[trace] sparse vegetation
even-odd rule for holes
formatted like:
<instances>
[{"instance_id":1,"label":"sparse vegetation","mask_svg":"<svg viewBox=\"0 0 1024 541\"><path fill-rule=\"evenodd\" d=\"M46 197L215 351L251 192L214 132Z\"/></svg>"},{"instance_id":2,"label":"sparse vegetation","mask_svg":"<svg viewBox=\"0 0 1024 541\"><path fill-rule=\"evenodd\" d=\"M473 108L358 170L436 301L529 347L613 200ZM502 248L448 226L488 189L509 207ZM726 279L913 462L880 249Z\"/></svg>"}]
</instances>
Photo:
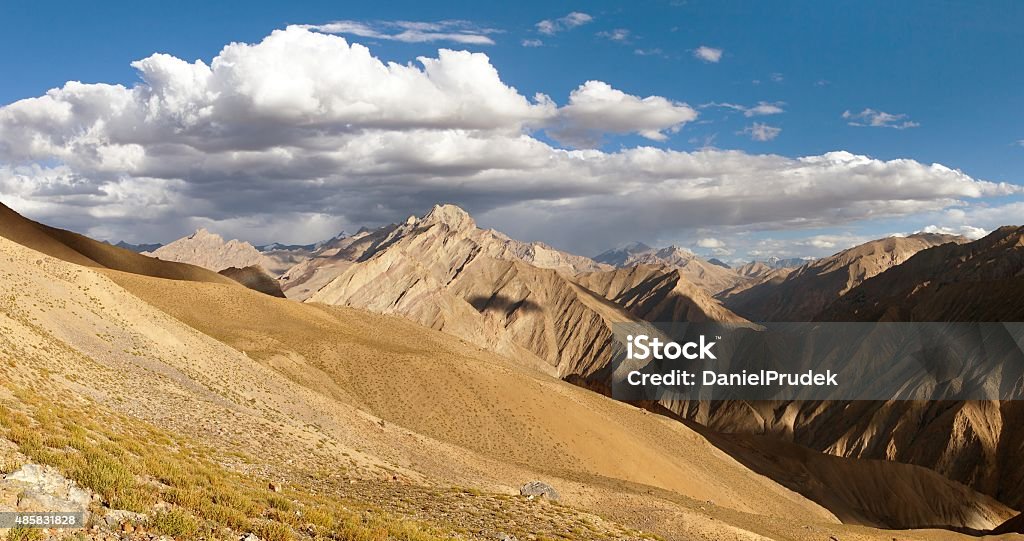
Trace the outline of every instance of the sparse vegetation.
<instances>
[{"instance_id":1,"label":"sparse vegetation","mask_svg":"<svg viewBox=\"0 0 1024 541\"><path fill-rule=\"evenodd\" d=\"M169 435L147 423L110 414L99 416L96 404L57 404L36 394L7 385L18 400L0 404L0 433L18 446L19 451L34 462L53 466L81 485L97 492L110 507L151 514L148 527L157 533L184 539L222 534L225 530L254 533L266 541L289 541L300 537L346 540L385 540L428 541L445 537L440 530L364 508L359 514L345 506L349 503L289 488L286 494L269 493L265 483L227 470L210 459L214 453L197 445ZM37 530L14 529L7 538L18 541L36 539ZM153 506L162 501L171 507L152 514ZM5 469L21 466L4 462Z\"/></svg>"},{"instance_id":2,"label":"sparse vegetation","mask_svg":"<svg viewBox=\"0 0 1024 541\"><path fill-rule=\"evenodd\" d=\"M254 523L253 528L254 533L263 540L270 541L289 541L293 539L294 535L292 530L289 526L273 520L259 520Z\"/></svg>"},{"instance_id":3,"label":"sparse vegetation","mask_svg":"<svg viewBox=\"0 0 1024 541\"><path fill-rule=\"evenodd\" d=\"M36 528L17 527L10 530L6 537L6 541L35 541L44 539L43 531Z\"/></svg>"},{"instance_id":4,"label":"sparse vegetation","mask_svg":"<svg viewBox=\"0 0 1024 541\"><path fill-rule=\"evenodd\" d=\"M22 466L21 462L12 457L7 457L0 459L0 475L5 475L16 471Z\"/></svg>"},{"instance_id":5,"label":"sparse vegetation","mask_svg":"<svg viewBox=\"0 0 1024 541\"><path fill-rule=\"evenodd\" d=\"M151 526L156 530L161 533L175 537L191 538L197 534L199 526L196 520L191 514L179 509L159 512L151 518Z\"/></svg>"}]
</instances>

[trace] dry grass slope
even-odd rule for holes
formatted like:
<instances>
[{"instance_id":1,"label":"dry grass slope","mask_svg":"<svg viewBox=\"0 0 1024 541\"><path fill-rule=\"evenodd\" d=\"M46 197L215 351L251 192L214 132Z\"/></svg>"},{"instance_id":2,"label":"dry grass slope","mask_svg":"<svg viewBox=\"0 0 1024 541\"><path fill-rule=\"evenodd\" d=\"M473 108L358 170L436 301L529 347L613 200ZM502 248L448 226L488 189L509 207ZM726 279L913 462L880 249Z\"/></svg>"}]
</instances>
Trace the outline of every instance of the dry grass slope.
<instances>
[{"instance_id":1,"label":"dry grass slope","mask_svg":"<svg viewBox=\"0 0 1024 541\"><path fill-rule=\"evenodd\" d=\"M160 261L71 232L54 228L31 221L19 215L4 205L0 203L0 236L47 255L66 261L84 266L108 268L132 273L169 279L217 283L231 283L228 279L208 270L190 265Z\"/></svg>"},{"instance_id":2,"label":"dry grass slope","mask_svg":"<svg viewBox=\"0 0 1024 541\"><path fill-rule=\"evenodd\" d=\"M268 541L286 541L298 538L361 540L394 539L425 541L449 538L451 532L418 522L403 520L346 498L326 497L298 486L279 494L254 478L228 470L214 460L219 452L135 419L112 413L96 403L70 396L55 400L6 384L11 397L0 402L0 434L16 444L19 452L34 463L54 466L83 487L91 489L102 498L102 509L120 509L151 514L147 525L155 532L180 539L229 538L249 531ZM251 463L254 457L233 457Z\"/></svg>"}]
</instances>

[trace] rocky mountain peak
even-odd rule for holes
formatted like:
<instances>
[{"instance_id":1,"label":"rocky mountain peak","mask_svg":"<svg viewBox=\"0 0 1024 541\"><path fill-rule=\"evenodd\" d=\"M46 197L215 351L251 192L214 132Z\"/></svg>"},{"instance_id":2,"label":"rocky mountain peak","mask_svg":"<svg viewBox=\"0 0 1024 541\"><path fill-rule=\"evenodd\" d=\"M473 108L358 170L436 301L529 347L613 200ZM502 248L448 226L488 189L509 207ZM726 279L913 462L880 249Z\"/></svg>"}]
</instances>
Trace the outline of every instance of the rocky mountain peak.
<instances>
[{"instance_id":1,"label":"rocky mountain peak","mask_svg":"<svg viewBox=\"0 0 1024 541\"><path fill-rule=\"evenodd\" d=\"M663 258L670 257L678 257L687 258L694 257L696 254L692 251L684 247L681 247L674 244L656 251L656 255Z\"/></svg>"},{"instance_id":2,"label":"rocky mountain peak","mask_svg":"<svg viewBox=\"0 0 1024 541\"><path fill-rule=\"evenodd\" d=\"M211 232L204 228L200 228L187 237L177 240L145 254L167 261L173 261L192 264L212 270L216 272L229 267L243 268L255 265L259 265L265 268L270 267L268 261L257 249L247 242L236 240L225 241L221 236Z\"/></svg>"},{"instance_id":3,"label":"rocky mountain peak","mask_svg":"<svg viewBox=\"0 0 1024 541\"><path fill-rule=\"evenodd\" d=\"M634 241L606 251L594 257L594 260L603 263L618 267L623 266L633 257L638 255L651 253L656 250L645 243L638 241Z\"/></svg>"},{"instance_id":4,"label":"rocky mountain peak","mask_svg":"<svg viewBox=\"0 0 1024 541\"><path fill-rule=\"evenodd\" d=\"M476 224L472 217L464 210L456 205L448 204L439 204L434 206L430 212L419 222L425 225L443 224L452 229L462 230L475 228Z\"/></svg>"},{"instance_id":5,"label":"rocky mountain peak","mask_svg":"<svg viewBox=\"0 0 1024 541\"><path fill-rule=\"evenodd\" d=\"M187 237L190 240L214 240L219 242L223 242L223 238L216 234L211 232L205 228L200 227L193 233Z\"/></svg>"},{"instance_id":6,"label":"rocky mountain peak","mask_svg":"<svg viewBox=\"0 0 1024 541\"><path fill-rule=\"evenodd\" d=\"M632 253L653 251L653 248L646 244L642 242L638 241L633 241L635 242L628 243L616 249L620 251Z\"/></svg>"}]
</instances>

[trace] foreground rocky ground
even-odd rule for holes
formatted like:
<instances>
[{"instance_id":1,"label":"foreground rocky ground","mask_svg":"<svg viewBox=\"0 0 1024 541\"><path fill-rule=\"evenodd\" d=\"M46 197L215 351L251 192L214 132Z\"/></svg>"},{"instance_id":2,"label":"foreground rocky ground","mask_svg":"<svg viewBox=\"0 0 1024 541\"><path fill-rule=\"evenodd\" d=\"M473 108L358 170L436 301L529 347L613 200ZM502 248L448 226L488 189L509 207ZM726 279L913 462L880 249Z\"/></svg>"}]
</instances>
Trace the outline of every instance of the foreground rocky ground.
<instances>
[{"instance_id":1,"label":"foreground rocky ground","mask_svg":"<svg viewBox=\"0 0 1024 541\"><path fill-rule=\"evenodd\" d=\"M657 539L560 504L542 491L519 495L489 494L473 489L415 484L399 475L362 477L339 473L301 474L260 464L254 457L234 456L211 460L219 454L138 422L108 414L103 417L119 422L115 429L90 422L83 410L57 405L35 394L9 389L0 407L0 466L0 511L36 512L57 511L84 513L85 528L0 530L5 539L242 539L246 541L302 539L405 539L409 541L439 539L636 539Z\"/></svg>"}]
</instances>

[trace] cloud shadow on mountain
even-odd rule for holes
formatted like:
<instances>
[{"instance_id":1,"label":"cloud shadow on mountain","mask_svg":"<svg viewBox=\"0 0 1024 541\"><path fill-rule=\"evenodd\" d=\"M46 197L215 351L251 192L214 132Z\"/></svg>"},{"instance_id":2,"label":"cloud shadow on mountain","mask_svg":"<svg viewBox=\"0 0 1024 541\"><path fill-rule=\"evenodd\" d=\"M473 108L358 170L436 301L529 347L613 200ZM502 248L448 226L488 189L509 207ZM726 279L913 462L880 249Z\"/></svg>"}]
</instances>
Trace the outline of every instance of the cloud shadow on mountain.
<instances>
[{"instance_id":1,"label":"cloud shadow on mountain","mask_svg":"<svg viewBox=\"0 0 1024 541\"><path fill-rule=\"evenodd\" d=\"M482 313L489 310L494 311L502 311L507 314L519 311L526 313L533 313L541 311L540 305L533 301L527 299L515 300L505 295L495 294L490 296L480 295L471 296L466 299L476 310Z\"/></svg>"}]
</instances>

